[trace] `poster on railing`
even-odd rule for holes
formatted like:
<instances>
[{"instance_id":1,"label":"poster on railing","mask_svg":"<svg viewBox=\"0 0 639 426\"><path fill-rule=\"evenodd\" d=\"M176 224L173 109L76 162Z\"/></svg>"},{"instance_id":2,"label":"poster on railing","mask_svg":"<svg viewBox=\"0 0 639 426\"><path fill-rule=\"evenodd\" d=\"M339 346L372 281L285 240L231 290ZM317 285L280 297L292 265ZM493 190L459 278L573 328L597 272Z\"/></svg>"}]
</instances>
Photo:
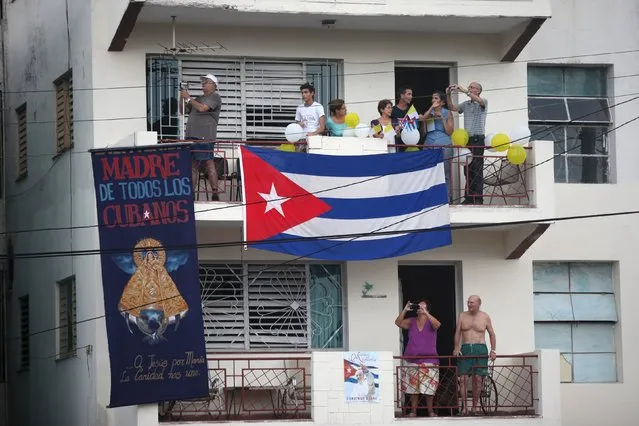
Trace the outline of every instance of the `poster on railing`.
<instances>
[{"instance_id":1,"label":"poster on railing","mask_svg":"<svg viewBox=\"0 0 639 426\"><path fill-rule=\"evenodd\" d=\"M379 402L379 373L378 354L375 352L344 352L344 394L346 403L374 403Z\"/></svg>"},{"instance_id":2,"label":"poster on railing","mask_svg":"<svg viewBox=\"0 0 639 426\"><path fill-rule=\"evenodd\" d=\"M111 390L110 407L124 406L200 397L208 394L208 374L201 307L191 173L191 160L189 146L184 144L140 148L96 150L92 152L92 158L97 207L105 314L111 373Z\"/></svg>"}]
</instances>

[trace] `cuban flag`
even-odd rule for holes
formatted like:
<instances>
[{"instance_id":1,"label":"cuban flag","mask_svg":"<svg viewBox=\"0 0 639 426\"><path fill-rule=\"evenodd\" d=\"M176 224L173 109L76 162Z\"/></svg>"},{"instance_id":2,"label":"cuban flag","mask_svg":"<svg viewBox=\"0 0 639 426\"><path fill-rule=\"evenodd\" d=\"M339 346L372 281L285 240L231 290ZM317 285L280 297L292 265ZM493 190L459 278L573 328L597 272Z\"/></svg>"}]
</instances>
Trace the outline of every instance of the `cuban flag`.
<instances>
[{"instance_id":1,"label":"cuban flag","mask_svg":"<svg viewBox=\"0 0 639 426\"><path fill-rule=\"evenodd\" d=\"M451 244L450 216L441 150L426 150L413 153L343 156L298 153L253 147L241 147L241 169L244 200L244 237L248 244L257 248L303 257L337 261L368 260L395 257Z\"/></svg>"}]
</instances>

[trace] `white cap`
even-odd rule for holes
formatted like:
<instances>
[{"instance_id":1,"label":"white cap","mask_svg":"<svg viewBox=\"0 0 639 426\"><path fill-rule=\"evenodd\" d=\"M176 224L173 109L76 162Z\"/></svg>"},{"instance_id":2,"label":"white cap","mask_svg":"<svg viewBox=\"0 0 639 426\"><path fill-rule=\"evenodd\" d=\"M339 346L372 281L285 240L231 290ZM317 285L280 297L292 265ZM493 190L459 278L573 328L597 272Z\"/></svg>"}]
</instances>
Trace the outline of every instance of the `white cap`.
<instances>
[{"instance_id":1,"label":"white cap","mask_svg":"<svg viewBox=\"0 0 639 426\"><path fill-rule=\"evenodd\" d=\"M207 79L208 79L215 83L217 86L218 84L218 80L216 76L212 74L207 74L205 75L204 75L200 78Z\"/></svg>"}]
</instances>

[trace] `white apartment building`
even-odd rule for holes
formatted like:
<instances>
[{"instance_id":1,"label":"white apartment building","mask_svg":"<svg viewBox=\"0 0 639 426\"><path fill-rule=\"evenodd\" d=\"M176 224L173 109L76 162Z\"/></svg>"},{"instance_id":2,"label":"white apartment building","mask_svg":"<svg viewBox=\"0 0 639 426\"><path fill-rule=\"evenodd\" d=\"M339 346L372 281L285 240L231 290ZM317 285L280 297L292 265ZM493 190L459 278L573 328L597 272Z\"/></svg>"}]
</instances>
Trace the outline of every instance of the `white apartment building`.
<instances>
[{"instance_id":1,"label":"white apartment building","mask_svg":"<svg viewBox=\"0 0 639 426\"><path fill-rule=\"evenodd\" d=\"M558 218L638 210L639 169L635 168L639 74L639 16L635 1L579 2L568 0L190 0L3 0L3 44L4 177L7 214L7 246L15 254L7 287L7 369L9 425L155 425L159 422L192 420L197 424L264 419L269 422L385 425L400 421L427 421L435 425L458 421L481 425L633 425L639 374L633 355L639 351L633 328L639 324L633 303L639 296L635 280L639 273L632 242L639 236L635 215L564 220ZM404 85L413 86L417 110L424 111L434 90L456 83L481 82L489 105L487 132L503 132L528 122L533 133L526 162L513 181L486 180L484 205L460 205L460 163L453 163L451 223L455 228L452 246L393 259L339 263L295 258L241 246L199 249L202 293L210 374L224 378L216 400L108 409L110 379L99 256L67 254L99 247L89 149L142 144L180 136L183 123L174 106L180 81L189 82L194 94L199 90L199 75L215 73L224 104L218 134L220 151L227 156L220 202L196 201L198 244L241 240L242 218L234 158L241 143L283 140L283 128L293 120L301 83L311 81L324 108L330 99L341 98L366 123L377 116L377 103ZM450 355L455 321L471 294L479 294L496 330L498 358L494 372L498 411L482 417L405 419L398 385L403 337L393 322L407 299L428 298L443 325L437 338L440 355ZM341 351L375 351L379 353L381 403L366 405L344 404ZM309 151L340 155L386 151L370 139L356 141L317 138L309 143ZM289 396L287 382L247 385L243 371L283 369L300 375ZM486 150L486 176L499 177L504 164L498 154ZM254 306L277 306L267 313Z\"/></svg>"}]
</instances>

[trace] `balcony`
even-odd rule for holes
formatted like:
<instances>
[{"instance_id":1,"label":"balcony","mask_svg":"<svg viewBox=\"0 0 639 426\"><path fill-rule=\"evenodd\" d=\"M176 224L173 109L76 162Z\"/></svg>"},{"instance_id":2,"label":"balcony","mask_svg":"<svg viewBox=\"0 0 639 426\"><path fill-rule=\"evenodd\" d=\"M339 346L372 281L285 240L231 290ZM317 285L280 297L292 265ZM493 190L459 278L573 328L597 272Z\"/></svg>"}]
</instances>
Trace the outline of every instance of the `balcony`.
<instances>
[{"instance_id":1,"label":"balcony","mask_svg":"<svg viewBox=\"0 0 639 426\"><path fill-rule=\"evenodd\" d=\"M194 400L162 402L157 406L138 407L138 418L144 416L146 425L188 421L201 423L259 420L282 422L289 424L391 424L399 417L406 417L405 380L408 367L406 358L393 356L391 352L377 352L378 360L375 381L379 397L378 403L345 403L344 353L339 351L304 354L217 353L208 355L209 367L210 391L207 397ZM560 385L558 378L559 360L557 351L543 351L533 353L501 356L493 363L489 365L478 400L478 415L494 424L510 425L514 418L517 424L544 425L561 424ZM456 417L458 422L466 419L457 417L463 400L470 404L472 391L469 383L467 395L461 395L455 357L438 357L440 383L434 397L434 408L440 419L428 419L436 425ZM421 421L425 406L420 400L415 421ZM481 419L469 417L465 420L473 423Z\"/></svg>"},{"instance_id":2,"label":"balcony","mask_svg":"<svg viewBox=\"0 0 639 426\"><path fill-rule=\"evenodd\" d=\"M387 31L482 34L500 35L503 49L502 61L513 61L551 13L551 0L453 0L449 1L435 0L274 0L198 0L186 2L179 0L117 0L120 4L113 13L113 20L120 18L118 28L114 31L110 50L118 51L123 49L136 23L169 25L174 15L181 24L216 26L294 28L309 30L328 28L367 31Z\"/></svg>"}]
</instances>

